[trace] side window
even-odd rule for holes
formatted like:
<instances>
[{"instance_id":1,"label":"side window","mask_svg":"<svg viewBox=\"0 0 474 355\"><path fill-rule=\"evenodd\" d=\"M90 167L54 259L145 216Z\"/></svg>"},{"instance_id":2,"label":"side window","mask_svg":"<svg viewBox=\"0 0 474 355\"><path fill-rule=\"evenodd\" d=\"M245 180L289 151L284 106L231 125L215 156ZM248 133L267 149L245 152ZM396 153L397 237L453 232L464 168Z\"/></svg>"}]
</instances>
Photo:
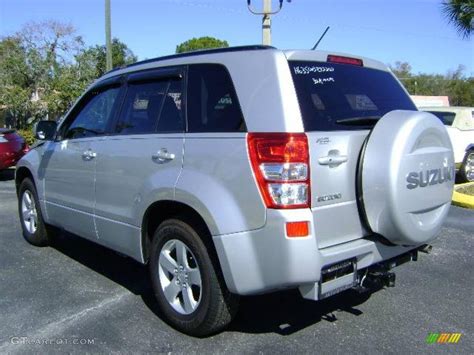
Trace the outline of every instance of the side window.
<instances>
[{"instance_id":1,"label":"side window","mask_svg":"<svg viewBox=\"0 0 474 355\"><path fill-rule=\"evenodd\" d=\"M160 81L156 82L131 84L128 89L122 111L115 131L120 134L143 134L159 132L174 132L183 131L183 123L181 111L181 82L177 81Z\"/></svg>"},{"instance_id":2,"label":"side window","mask_svg":"<svg viewBox=\"0 0 474 355\"><path fill-rule=\"evenodd\" d=\"M172 80L170 84L168 91L166 95L161 114L158 121L157 130L159 133L172 132L184 132L184 122L182 106L182 80Z\"/></svg>"},{"instance_id":3,"label":"side window","mask_svg":"<svg viewBox=\"0 0 474 355\"><path fill-rule=\"evenodd\" d=\"M224 66L212 64L189 65L188 77L187 112L189 132L245 132L246 128L231 78Z\"/></svg>"},{"instance_id":4,"label":"side window","mask_svg":"<svg viewBox=\"0 0 474 355\"><path fill-rule=\"evenodd\" d=\"M66 130L64 137L66 139L70 139L99 136L105 133L108 123L111 118L113 106L120 90L120 88L112 88L99 92L93 94L75 117L72 122Z\"/></svg>"}]
</instances>

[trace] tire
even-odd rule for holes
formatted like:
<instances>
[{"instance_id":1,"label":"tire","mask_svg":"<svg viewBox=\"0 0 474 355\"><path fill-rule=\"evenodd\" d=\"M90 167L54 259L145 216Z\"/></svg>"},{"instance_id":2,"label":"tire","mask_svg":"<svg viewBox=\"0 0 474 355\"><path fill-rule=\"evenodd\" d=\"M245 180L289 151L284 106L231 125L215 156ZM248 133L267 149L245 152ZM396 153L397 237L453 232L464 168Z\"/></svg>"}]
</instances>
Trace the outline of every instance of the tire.
<instances>
[{"instance_id":1,"label":"tire","mask_svg":"<svg viewBox=\"0 0 474 355\"><path fill-rule=\"evenodd\" d=\"M461 182L473 182L474 180L474 150L470 150L466 152L466 153L459 171L459 176L461 180Z\"/></svg>"},{"instance_id":2,"label":"tire","mask_svg":"<svg viewBox=\"0 0 474 355\"><path fill-rule=\"evenodd\" d=\"M189 335L201 337L211 335L223 329L231 322L238 308L238 296L230 293L224 283L216 258L205 245L198 232L188 224L178 219L170 219L162 223L155 232L151 246L149 267L152 285L159 306L167 322L180 331ZM200 231L201 236L206 232Z\"/></svg>"},{"instance_id":3,"label":"tire","mask_svg":"<svg viewBox=\"0 0 474 355\"><path fill-rule=\"evenodd\" d=\"M49 228L45 223L41 211L36 189L31 179L26 178L20 183L18 203L19 215L24 238L30 244L41 247L50 245L51 240L52 228Z\"/></svg>"}]
</instances>

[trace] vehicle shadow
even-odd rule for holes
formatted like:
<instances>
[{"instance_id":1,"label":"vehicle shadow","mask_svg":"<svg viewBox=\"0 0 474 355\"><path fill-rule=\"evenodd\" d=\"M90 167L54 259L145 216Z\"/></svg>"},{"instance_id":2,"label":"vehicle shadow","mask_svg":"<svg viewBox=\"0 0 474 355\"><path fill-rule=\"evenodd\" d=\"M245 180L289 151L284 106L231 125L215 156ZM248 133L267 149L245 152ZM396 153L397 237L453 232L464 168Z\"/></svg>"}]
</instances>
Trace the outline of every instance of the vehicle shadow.
<instances>
[{"instance_id":1,"label":"vehicle shadow","mask_svg":"<svg viewBox=\"0 0 474 355\"><path fill-rule=\"evenodd\" d=\"M242 297L238 314L229 328L229 330L255 334L266 333L276 333L282 335L290 335L321 321L336 322L338 319L335 312L340 311L347 312L355 316L360 316L363 312L355 307L367 301L370 297L370 292L360 294L351 290L343 292L341 294L316 302L303 299L298 290L288 290L260 296Z\"/></svg>"},{"instance_id":2,"label":"vehicle shadow","mask_svg":"<svg viewBox=\"0 0 474 355\"><path fill-rule=\"evenodd\" d=\"M0 181L9 181L14 180L15 174L15 170L13 169L7 169L3 170L0 170Z\"/></svg>"},{"instance_id":3,"label":"vehicle shadow","mask_svg":"<svg viewBox=\"0 0 474 355\"><path fill-rule=\"evenodd\" d=\"M51 246L63 254L120 285L126 288L134 294L141 295L147 292L149 288L147 268L134 260L123 256L109 249L97 244L64 231L58 231L55 236Z\"/></svg>"},{"instance_id":4,"label":"vehicle shadow","mask_svg":"<svg viewBox=\"0 0 474 355\"><path fill-rule=\"evenodd\" d=\"M321 321L336 322L338 317L333 312L344 311L356 316L363 314L356 307L366 301L375 290L362 294L350 290L330 298L317 302L306 300L302 298L297 290L288 290L265 295L241 297L240 307L235 319L227 330L253 334L266 333L276 333L282 335L289 335ZM120 255L104 247L66 232L59 232L55 238L52 247L76 261L126 288L134 294L140 296L148 308L161 319L166 322L159 309L149 282L149 276L147 267L129 258Z\"/></svg>"}]
</instances>

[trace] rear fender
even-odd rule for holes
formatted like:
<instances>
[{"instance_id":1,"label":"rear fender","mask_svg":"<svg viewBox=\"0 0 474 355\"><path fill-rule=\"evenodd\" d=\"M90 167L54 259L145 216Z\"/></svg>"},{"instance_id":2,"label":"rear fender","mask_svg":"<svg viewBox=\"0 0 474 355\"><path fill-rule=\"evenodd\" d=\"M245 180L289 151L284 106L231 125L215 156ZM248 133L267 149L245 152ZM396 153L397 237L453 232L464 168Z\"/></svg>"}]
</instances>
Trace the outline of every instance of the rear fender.
<instances>
[{"instance_id":1,"label":"rear fender","mask_svg":"<svg viewBox=\"0 0 474 355\"><path fill-rule=\"evenodd\" d=\"M196 171L190 172L186 173L184 171L175 190L175 201L188 205L198 212L202 217L206 223L210 231L211 235L227 234L256 229L261 227L265 224L266 218L265 209L262 202L256 206L252 206L252 204L244 205L241 200L242 196L237 196L230 190L218 179L213 176L204 174ZM257 197L260 199L259 191L255 191ZM204 188L195 188L199 186Z\"/></svg>"}]
</instances>

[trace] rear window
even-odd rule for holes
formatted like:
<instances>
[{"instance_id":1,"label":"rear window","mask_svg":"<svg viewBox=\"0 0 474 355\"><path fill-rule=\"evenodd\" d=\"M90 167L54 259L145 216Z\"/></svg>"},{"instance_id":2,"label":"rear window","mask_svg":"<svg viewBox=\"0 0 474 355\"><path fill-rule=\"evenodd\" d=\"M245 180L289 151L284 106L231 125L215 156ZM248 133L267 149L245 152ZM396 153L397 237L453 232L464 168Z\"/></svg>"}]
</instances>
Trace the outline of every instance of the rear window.
<instances>
[{"instance_id":1,"label":"rear window","mask_svg":"<svg viewBox=\"0 0 474 355\"><path fill-rule=\"evenodd\" d=\"M14 130L4 129L0 129L0 143L3 143L7 141L13 141L17 140L22 141L24 140L22 136L21 136Z\"/></svg>"},{"instance_id":2,"label":"rear window","mask_svg":"<svg viewBox=\"0 0 474 355\"><path fill-rule=\"evenodd\" d=\"M428 111L440 119L444 125L450 126L453 124L456 114L455 112L451 112L433 111Z\"/></svg>"},{"instance_id":3,"label":"rear window","mask_svg":"<svg viewBox=\"0 0 474 355\"><path fill-rule=\"evenodd\" d=\"M320 62L290 61L290 67L302 114L305 131L324 131L366 129L373 127L369 123L361 124L354 124L354 122L337 122L345 119L360 118L366 118L376 119L393 110L417 110L407 94L390 73L379 70L351 65Z\"/></svg>"}]
</instances>

